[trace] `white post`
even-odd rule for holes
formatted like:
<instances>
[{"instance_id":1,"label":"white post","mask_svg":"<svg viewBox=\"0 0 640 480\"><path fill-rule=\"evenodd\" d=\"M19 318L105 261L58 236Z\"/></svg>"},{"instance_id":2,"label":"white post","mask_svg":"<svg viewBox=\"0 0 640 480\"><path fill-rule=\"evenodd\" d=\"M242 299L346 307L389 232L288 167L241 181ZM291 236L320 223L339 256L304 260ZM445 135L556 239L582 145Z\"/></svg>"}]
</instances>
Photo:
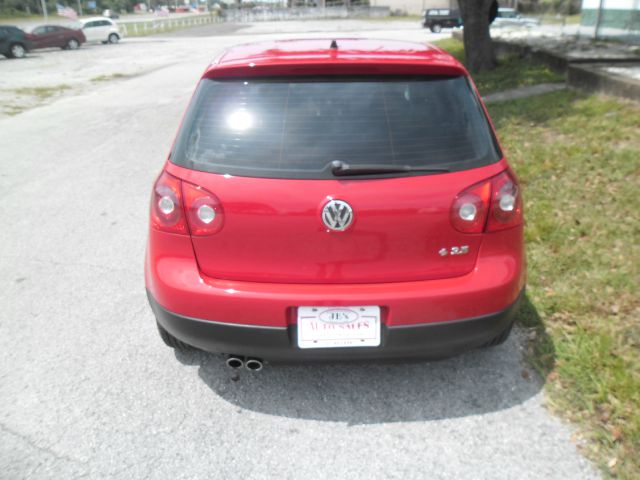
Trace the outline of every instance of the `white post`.
<instances>
[{"instance_id":1,"label":"white post","mask_svg":"<svg viewBox=\"0 0 640 480\"><path fill-rule=\"evenodd\" d=\"M598 40L598 35L602 19L602 15L603 7L604 0L600 0L599 3L596 20L594 31L594 39Z\"/></svg>"},{"instance_id":2,"label":"white post","mask_svg":"<svg viewBox=\"0 0 640 480\"><path fill-rule=\"evenodd\" d=\"M45 23L48 22L48 15L47 8L45 0L41 0L41 3L43 11L44 19Z\"/></svg>"}]
</instances>

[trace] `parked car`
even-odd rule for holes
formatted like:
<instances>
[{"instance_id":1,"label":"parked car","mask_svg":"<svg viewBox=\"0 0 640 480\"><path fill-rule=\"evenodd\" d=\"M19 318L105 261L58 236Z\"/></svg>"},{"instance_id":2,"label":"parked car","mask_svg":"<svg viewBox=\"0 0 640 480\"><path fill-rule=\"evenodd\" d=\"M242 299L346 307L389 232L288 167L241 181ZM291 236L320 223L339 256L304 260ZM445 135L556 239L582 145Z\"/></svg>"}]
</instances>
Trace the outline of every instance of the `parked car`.
<instances>
[{"instance_id":1,"label":"parked car","mask_svg":"<svg viewBox=\"0 0 640 480\"><path fill-rule=\"evenodd\" d=\"M429 9L424 12L423 19L423 26L430 29L433 33L439 33L444 28L460 28L463 24L459 9L441 8L439 9Z\"/></svg>"},{"instance_id":2,"label":"parked car","mask_svg":"<svg viewBox=\"0 0 640 480\"><path fill-rule=\"evenodd\" d=\"M112 19L119 19L119 14L109 9L105 9L102 14L104 18L105 17Z\"/></svg>"},{"instance_id":3,"label":"parked car","mask_svg":"<svg viewBox=\"0 0 640 480\"><path fill-rule=\"evenodd\" d=\"M498 344L507 339L525 283L522 196L515 176L505 159L481 99L463 65L439 48L420 43L355 39L271 41L234 47L223 53L204 71L168 159L153 187L145 268L146 289L164 343L175 348L195 348L228 354L228 366L260 370L263 360L333 360L448 356L467 349Z\"/></svg>"},{"instance_id":4,"label":"parked car","mask_svg":"<svg viewBox=\"0 0 640 480\"><path fill-rule=\"evenodd\" d=\"M73 29L55 25L42 25L34 28L31 32L31 37L33 44L33 49L48 48L53 48L58 47L63 49L76 50L86 41L85 35L81 29Z\"/></svg>"},{"instance_id":5,"label":"parked car","mask_svg":"<svg viewBox=\"0 0 640 480\"><path fill-rule=\"evenodd\" d=\"M29 34L14 26L0 25L0 54L1 54L8 58L21 58L25 57L28 51L32 49L32 41Z\"/></svg>"},{"instance_id":6,"label":"parked car","mask_svg":"<svg viewBox=\"0 0 640 480\"><path fill-rule=\"evenodd\" d=\"M95 17L82 20L81 19L82 29L87 42L98 42L115 44L120 40L121 34L117 23L110 19L105 17Z\"/></svg>"},{"instance_id":7,"label":"parked car","mask_svg":"<svg viewBox=\"0 0 640 480\"><path fill-rule=\"evenodd\" d=\"M498 9L497 16L493 22L493 26L501 27L506 26L529 27L539 26L540 22L539 19L527 17L522 17L514 8L501 8Z\"/></svg>"}]
</instances>

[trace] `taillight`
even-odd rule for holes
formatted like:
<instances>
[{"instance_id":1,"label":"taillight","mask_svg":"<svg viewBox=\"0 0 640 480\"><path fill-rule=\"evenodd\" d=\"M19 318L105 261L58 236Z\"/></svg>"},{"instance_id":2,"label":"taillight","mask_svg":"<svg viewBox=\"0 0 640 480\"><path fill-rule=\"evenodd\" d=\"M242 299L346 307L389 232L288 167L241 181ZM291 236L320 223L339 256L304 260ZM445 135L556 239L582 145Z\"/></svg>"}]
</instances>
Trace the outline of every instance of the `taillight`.
<instances>
[{"instance_id":1,"label":"taillight","mask_svg":"<svg viewBox=\"0 0 640 480\"><path fill-rule=\"evenodd\" d=\"M451 222L455 229L464 233L481 233L484 229L486 222L491 191L491 184L489 180L470 187L457 195L453 203L450 214Z\"/></svg>"},{"instance_id":2,"label":"taillight","mask_svg":"<svg viewBox=\"0 0 640 480\"><path fill-rule=\"evenodd\" d=\"M472 186L457 195L452 205L450 215L452 225L457 230L464 233L481 233L485 231L498 231L522 224L522 199L518 185L509 172L506 171L490 179Z\"/></svg>"},{"instance_id":3,"label":"taillight","mask_svg":"<svg viewBox=\"0 0 640 480\"><path fill-rule=\"evenodd\" d=\"M509 173L506 171L492 179L492 191L491 212L487 227L487 231L497 231L513 227L522 224L523 219L522 210L522 198L519 187L516 182Z\"/></svg>"},{"instance_id":4,"label":"taillight","mask_svg":"<svg viewBox=\"0 0 640 480\"><path fill-rule=\"evenodd\" d=\"M188 234L188 230L183 211L182 202L181 181L164 171L157 180L154 186L151 203L151 226L159 230L179 234Z\"/></svg>"},{"instance_id":5,"label":"taillight","mask_svg":"<svg viewBox=\"0 0 640 480\"><path fill-rule=\"evenodd\" d=\"M198 236L210 235L217 232L222 228L224 214L220 203L217 197L203 188L179 179L164 171L155 183L151 203L151 225L158 230L179 234Z\"/></svg>"},{"instance_id":6,"label":"taillight","mask_svg":"<svg viewBox=\"0 0 640 480\"><path fill-rule=\"evenodd\" d=\"M196 236L204 236L213 234L217 232L221 229L223 224L224 214L222 207L217 197L203 188L183 181L183 190L185 205L185 209L191 235Z\"/></svg>"}]
</instances>

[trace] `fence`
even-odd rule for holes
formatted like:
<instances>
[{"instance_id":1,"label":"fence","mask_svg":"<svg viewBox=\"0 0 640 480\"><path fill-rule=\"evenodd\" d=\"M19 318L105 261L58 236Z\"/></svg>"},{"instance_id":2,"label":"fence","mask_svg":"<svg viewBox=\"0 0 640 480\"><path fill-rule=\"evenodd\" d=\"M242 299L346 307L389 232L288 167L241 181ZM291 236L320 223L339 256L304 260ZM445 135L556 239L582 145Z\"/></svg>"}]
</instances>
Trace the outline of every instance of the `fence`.
<instances>
[{"instance_id":1,"label":"fence","mask_svg":"<svg viewBox=\"0 0 640 480\"><path fill-rule=\"evenodd\" d=\"M122 21L117 23L125 36L140 36L215 23L245 23L267 21L279 21L336 18L358 18L385 17L390 16L390 7L352 6L328 6L324 8L318 7L272 8L255 8L251 9L241 8L225 9L217 13L213 13L176 17L161 17L150 20Z\"/></svg>"},{"instance_id":2,"label":"fence","mask_svg":"<svg viewBox=\"0 0 640 480\"><path fill-rule=\"evenodd\" d=\"M586 36L590 36L597 39L615 39L623 42L640 44L640 4L638 1L633 7L629 1L629 9L617 8L584 8L582 12L581 27L581 35ZM591 2L587 6L595 7L596 5ZM613 5L621 6L620 3Z\"/></svg>"},{"instance_id":3,"label":"fence","mask_svg":"<svg viewBox=\"0 0 640 480\"><path fill-rule=\"evenodd\" d=\"M125 36L136 36L147 35L175 30L179 29L205 25L218 22L219 20L215 14L202 14L198 15L192 15L175 18L164 18L160 17L152 20L132 21L119 21L118 25Z\"/></svg>"},{"instance_id":4,"label":"fence","mask_svg":"<svg viewBox=\"0 0 640 480\"><path fill-rule=\"evenodd\" d=\"M239 9L226 9L221 12L220 21L235 23L241 23L267 21L279 21L312 19L335 18L353 18L386 17L390 15L390 7L384 7L354 6L349 7L343 6L311 7L279 8Z\"/></svg>"}]
</instances>

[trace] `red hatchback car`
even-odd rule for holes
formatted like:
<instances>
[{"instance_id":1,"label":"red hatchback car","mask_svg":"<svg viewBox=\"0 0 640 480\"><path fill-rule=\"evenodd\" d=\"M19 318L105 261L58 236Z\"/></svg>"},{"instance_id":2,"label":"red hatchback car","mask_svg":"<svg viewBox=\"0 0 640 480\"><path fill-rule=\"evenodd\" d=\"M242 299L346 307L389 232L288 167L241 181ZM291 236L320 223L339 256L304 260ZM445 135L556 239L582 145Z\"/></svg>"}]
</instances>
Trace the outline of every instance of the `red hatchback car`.
<instances>
[{"instance_id":1,"label":"red hatchback car","mask_svg":"<svg viewBox=\"0 0 640 480\"><path fill-rule=\"evenodd\" d=\"M340 39L276 41L243 45L225 51L204 71L167 161L153 188L145 272L147 293L164 342L175 348L191 347L228 354L228 365L259 370L263 360L282 361L444 357L472 348L498 344L507 339L525 284L522 196L515 176L504 158L487 113L470 76L459 62L437 47L410 42Z\"/></svg>"}]
</instances>

